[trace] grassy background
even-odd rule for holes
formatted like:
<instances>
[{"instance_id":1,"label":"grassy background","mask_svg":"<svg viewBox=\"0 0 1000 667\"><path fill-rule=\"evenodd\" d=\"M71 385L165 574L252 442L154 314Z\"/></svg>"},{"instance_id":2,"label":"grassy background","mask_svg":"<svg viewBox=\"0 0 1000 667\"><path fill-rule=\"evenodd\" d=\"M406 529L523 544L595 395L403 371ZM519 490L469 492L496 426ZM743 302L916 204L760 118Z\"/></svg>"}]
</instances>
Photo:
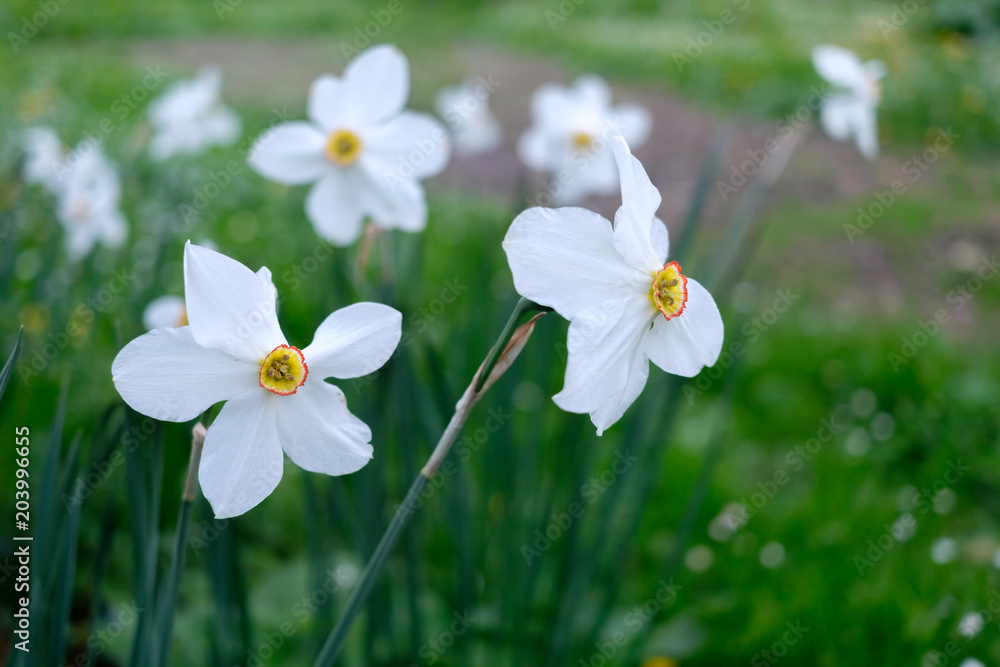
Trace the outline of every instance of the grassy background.
<instances>
[{"instance_id":1,"label":"grassy background","mask_svg":"<svg viewBox=\"0 0 1000 667\"><path fill-rule=\"evenodd\" d=\"M863 186L838 197L795 179L825 154L799 155L761 215L759 249L740 286L715 293L727 323L727 343L746 347L731 380L674 381L657 373L624 421L598 440L585 417L561 414L547 398L560 389L565 322L546 316L522 359L476 411L465 434L487 427L492 410L512 416L448 476L395 553L343 664L432 664L426 648L449 631L455 612L477 619L436 658L436 664L599 664L599 647L621 630L629 640L612 665L664 655L691 666L760 660L793 622L809 629L783 659L795 664L915 664L955 640L963 657L1000 663L997 614L971 642L956 633L962 614L987 607L998 583L998 416L997 285L990 280L959 308L947 295L971 281L980 258L991 256L997 240L998 55L996 3L923 3L897 31L883 32L898 2L782 2L407 3L374 40L396 42L415 61L413 105L427 109L435 87L463 73L450 56L470 44L557 63L568 73L588 71L674 99L710 118L768 126L794 109L815 79L807 54L815 43L838 43L889 65L880 123L885 159L867 173L856 165ZM208 238L250 267L268 264L282 296L280 318L289 341L305 343L327 312L362 297L399 306L414 341L373 382L344 385L352 409L373 426L377 459L358 475L329 481L288 466L277 492L239 520L215 526L205 503L195 515L171 664L243 664L272 650L274 664L310 664L345 596L346 585L313 610L303 603L334 570L347 582L359 570L516 298L499 242L521 203L508 195L431 182L429 230L419 236L392 235L399 281L351 285L354 250L337 250L299 285L291 276L318 245L302 214L302 189L279 188L246 170L216 197L197 222L185 224L176 209L240 152L235 148L156 166L143 158L143 101L105 139L105 150L121 167L131 242L120 254L100 251L76 268L65 263L49 196L18 181L18 134L29 123L52 123L70 145L98 125L143 76L147 53L166 54L174 74L184 74L191 45L218 42L261 53L261 81L232 91L249 139L267 127L287 79L308 81L317 62L336 72L346 62L340 47L387 5L241 2L220 17L212 4L175 0L147 5L68 2L21 50L0 49L0 211L1 341L8 350L23 322L27 363L73 321L83 328L36 375L11 385L2 405L3 434L28 423L34 436L33 475L53 453L48 440L61 384L69 383L63 450L77 433L91 455L120 440L121 413L108 436L95 430L95 416L118 401L108 372L119 342L141 334L141 308L162 293L180 293L182 240ZM137 479L116 467L83 505L68 662L137 595L128 492ZM843 231L941 126L955 126L963 139L855 244ZM187 426L165 425L157 561L166 565L187 454ZM932 503L913 509L918 529L859 575L857 562L908 506L900 499L934 486L958 460L970 468ZM730 540L714 540L709 525L730 503L749 499L781 470L790 479ZM718 466L678 568L672 558L686 503L706 460ZM584 503L585 514L529 565L521 550L574 502ZM895 373L889 358L941 307L952 320ZM736 19L681 72L672 58L727 8ZM680 587L675 603L633 628L630 615L671 573ZM582 489L627 449L643 461L617 478L590 503ZM691 258L696 277L724 231L724 210L708 217ZM798 471L788 461L831 417L845 428ZM89 323L78 315L120 268L136 275ZM743 329L744 318L764 317L777 289L800 296L773 324ZM17 1L0 8L2 24L14 32L42 5ZM106 643L105 664L127 664L134 623L125 623L124 635ZM957 540L958 557L944 566L931 561L931 545L942 536ZM761 565L761 549L772 542L783 546L784 561L774 568ZM265 69L269 53L302 62L303 72ZM91 575L106 553L106 580L99 586ZM291 97L304 108L304 85L294 84ZM1 590L5 605L14 597L9 577ZM440 309L446 290L458 291L455 302ZM9 564L12 543L4 538L0 553ZM683 387L708 388L689 401Z\"/></svg>"}]
</instances>

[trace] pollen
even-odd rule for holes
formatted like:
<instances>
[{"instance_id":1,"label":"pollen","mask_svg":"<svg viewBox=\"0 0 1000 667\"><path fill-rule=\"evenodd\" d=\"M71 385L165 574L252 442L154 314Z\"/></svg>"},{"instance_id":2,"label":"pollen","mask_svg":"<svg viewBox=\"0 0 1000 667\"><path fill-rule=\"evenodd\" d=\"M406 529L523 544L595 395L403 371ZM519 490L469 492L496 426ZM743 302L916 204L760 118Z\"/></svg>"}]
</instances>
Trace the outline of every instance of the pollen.
<instances>
[{"instance_id":1,"label":"pollen","mask_svg":"<svg viewBox=\"0 0 1000 667\"><path fill-rule=\"evenodd\" d=\"M341 129L334 132L328 137L326 148L326 155L329 160L335 164L342 167L352 165L359 157L362 150L362 144L360 138L353 132Z\"/></svg>"},{"instance_id":2,"label":"pollen","mask_svg":"<svg viewBox=\"0 0 1000 667\"><path fill-rule=\"evenodd\" d=\"M676 262L669 262L659 271L653 277L651 289L651 298L655 307L669 320L680 315L684 310L688 299L687 286L687 278L682 274L680 265Z\"/></svg>"},{"instance_id":3,"label":"pollen","mask_svg":"<svg viewBox=\"0 0 1000 667\"><path fill-rule=\"evenodd\" d=\"M589 152L592 148L594 144L594 138L589 134L585 132L575 132L571 138L571 143L574 150L578 152Z\"/></svg>"},{"instance_id":4,"label":"pollen","mask_svg":"<svg viewBox=\"0 0 1000 667\"><path fill-rule=\"evenodd\" d=\"M297 389L305 383L308 373L308 369L301 351L296 347L285 345L279 345L262 362L259 374L259 386L278 395L290 395L296 393Z\"/></svg>"},{"instance_id":5,"label":"pollen","mask_svg":"<svg viewBox=\"0 0 1000 667\"><path fill-rule=\"evenodd\" d=\"M178 316L176 326L179 327L189 326L189 322L186 307L182 307Z\"/></svg>"}]
</instances>

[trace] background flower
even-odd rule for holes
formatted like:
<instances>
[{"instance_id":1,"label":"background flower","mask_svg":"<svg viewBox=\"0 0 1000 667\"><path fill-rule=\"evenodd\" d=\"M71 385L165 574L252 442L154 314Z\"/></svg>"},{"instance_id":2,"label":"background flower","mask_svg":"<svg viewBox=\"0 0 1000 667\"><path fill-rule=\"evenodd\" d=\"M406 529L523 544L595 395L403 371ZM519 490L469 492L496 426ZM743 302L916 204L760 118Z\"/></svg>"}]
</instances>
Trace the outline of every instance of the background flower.
<instances>
[{"instance_id":1,"label":"background flower","mask_svg":"<svg viewBox=\"0 0 1000 667\"><path fill-rule=\"evenodd\" d=\"M490 110L488 104L489 92L484 85L475 80L469 80L460 85L447 87L439 91L435 99L437 112L449 125L455 145L456 153L463 155L474 155L492 152L502 144L503 131L499 122Z\"/></svg>"},{"instance_id":2,"label":"background flower","mask_svg":"<svg viewBox=\"0 0 1000 667\"><path fill-rule=\"evenodd\" d=\"M71 258L77 260L89 254L97 243L112 249L120 247L125 240L128 232L126 221L120 209L121 188L118 173L105 156L99 143L81 143L69 156L65 167L59 174L60 181L57 212L65 233L68 251Z\"/></svg>"},{"instance_id":3,"label":"background flower","mask_svg":"<svg viewBox=\"0 0 1000 667\"><path fill-rule=\"evenodd\" d=\"M306 199L306 212L319 234L334 244L349 245L359 237L364 219L369 218L380 227L415 232L425 228L427 217L425 195L419 180L440 173L450 157L450 141L444 127L430 115L403 109L409 93L409 65L404 55L392 45L369 48L351 61L340 78L328 75L318 78L311 87L308 105L309 122L295 122L278 125L256 142L249 159L251 166L266 178L289 185L314 183Z\"/></svg>"},{"instance_id":4,"label":"background flower","mask_svg":"<svg viewBox=\"0 0 1000 667\"><path fill-rule=\"evenodd\" d=\"M605 80L593 75L579 77L569 88L549 83L537 89L531 98L532 124L518 142L518 155L530 169L548 173L551 177L550 192L555 203L566 204L577 202L592 194L607 195L614 193L618 186L617 173L609 139L615 136L623 136L630 146L637 147L645 142L651 127L651 117L647 110L635 104L612 105L612 93Z\"/></svg>"},{"instance_id":5,"label":"background flower","mask_svg":"<svg viewBox=\"0 0 1000 667\"><path fill-rule=\"evenodd\" d=\"M241 121L234 110L221 103L222 71L217 67L203 67L193 78L175 82L158 98L151 103L147 113L155 133L148 148L153 159L162 160L178 154L197 154L214 145L227 145L236 141L241 132Z\"/></svg>"},{"instance_id":6,"label":"background flower","mask_svg":"<svg viewBox=\"0 0 1000 667\"><path fill-rule=\"evenodd\" d=\"M821 112L821 121L827 134L838 141L854 140L860 152L869 159L876 159L878 152L876 110L881 98L881 88L878 82L887 73L884 65L879 59L862 63L855 54L841 47L825 45L814 48L812 56L814 67L822 77L843 91L831 95L825 100Z\"/></svg>"}]
</instances>

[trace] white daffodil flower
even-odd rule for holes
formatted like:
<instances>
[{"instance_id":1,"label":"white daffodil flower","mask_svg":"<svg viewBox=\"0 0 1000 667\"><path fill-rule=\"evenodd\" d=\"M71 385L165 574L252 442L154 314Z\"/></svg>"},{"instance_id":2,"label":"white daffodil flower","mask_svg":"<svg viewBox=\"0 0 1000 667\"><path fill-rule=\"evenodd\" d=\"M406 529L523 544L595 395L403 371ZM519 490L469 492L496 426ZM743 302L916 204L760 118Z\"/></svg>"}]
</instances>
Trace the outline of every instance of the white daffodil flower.
<instances>
[{"instance_id":1,"label":"white daffodil flower","mask_svg":"<svg viewBox=\"0 0 1000 667\"><path fill-rule=\"evenodd\" d=\"M111 249L121 247L127 236L126 222L120 210L121 187L118 173L105 156L99 144L78 145L59 175L60 179L57 215L66 233L68 251L71 259L78 260L90 253L95 244L99 243Z\"/></svg>"},{"instance_id":2,"label":"white daffodil flower","mask_svg":"<svg viewBox=\"0 0 1000 667\"><path fill-rule=\"evenodd\" d=\"M222 79L221 70L215 66L200 69L194 78L173 83L163 94L151 103L147 114L154 130L154 135L149 148L151 156L157 160L164 160L176 154L197 154L214 145L230 145L239 138L241 131L241 120L234 110L222 104L220 98Z\"/></svg>"},{"instance_id":3,"label":"white daffodil flower","mask_svg":"<svg viewBox=\"0 0 1000 667\"><path fill-rule=\"evenodd\" d=\"M65 157L60 139L53 128L45 126L26 128L22 140L22 145L26 155L23 171L24 178L27 183L41 185L54 194L58 193L59 187L58 165L62 163Z\"/></svg>"},{"instance_id":4,"label":"white daffodil flower","mask_svg":"<svg viewBox=\"0 0 1000 667\"><path fill-rule=\"evenodd\" d=\"M821 110L821 122L827 134L838 141L854 140L860 152L868 159L875 159L878 155L876 110L881 99L881 87L878 81L886 75L885 65L879 59L863 63L855 54L841 47L823 45L815 48L812 53L813 64L818 73L831 84L841 89L826 99Z\"/></svg>"},{"instance_id":5,"label":"white daffodil flower","mask_svg":"<svg viewBox=\"0 0 1000 667\"><path fill-rule=\"evenodd\" d=\"M489 92L486 86L475 81L467 81L461 85L444 88L438 94L435 101L438 114L447 122L451 130L456 152L461 155L474 155L492 152L501 145L503 136L502 127L488 106Z\"/></svg>"},{"instance_id":6,"label":"white daffodil flower","mask_svg":"<svg viewBox=\"0 0 1000 667\"><path fill-rule=\"evenodd\" d=\"M618 189L618 176L610 140L621 135L629 145L635 147L645 142L651 127L651 116L645 108L632 104L613 106L611 90L603 79L592 75L579 77L569 88L554 84L546 84L534 92L532 99L533 124L520 139L517 150L521 159L530 169L550 174L552 180L549 188L550 200L557 204L577 203L592 194L611 195Z\"/></svg>"},{"instance_id":7,"label":"white daffodil flower","mask_svg":"<svg viewBox=\"0 0 1000 667\"><path fill-rule=\"evenodd\" d=\"M187 422L218 402L226 402L207 432L199 476L201 487L219 519L239 515L256 506L274 490L283 475L283 453L305 470L337 476L357 471L372 458L371 432L367 425L349 412L343 392L324 378L348 379L371 373L387 362L401 338L401 314L391 307L373 303L358 303L334 312L320 325L311 344L302 349L287 344L276 317L276 294L266 267L256 274L236 260L187 242L184 258L185 297L189 326L158 328L133 340L120 351L112 366L113 380L124 401L138 412L163 421Z\"/></svg>"},{"instance_id":8,"label":"white daffodil flower","mask_svg":"<svg viewBox=\"0 0 1000 667\"><path fill-rule=\"evenodd\" d=\"M180 296L166 295L157 298L150 302L144 310L142 319L144 327L149 331L159 328L166 327L176 328L189 325L184 299Z\"/></svg>"},{"instance_id":9,"label":"white daffodil flower","mask_svg":"<svg viewBox=\"0 0 1000 667\"><path fill-rule=\"evenodd\" d=\"M409 65L404 55L392 45L382 45L365 50L349 63L341 78L325 75L313 82L308 99L309 122L294 122L278 125L256 141L249 158L250 165L264 177L288 185L314 183L306 199L306 213L319 234L335 245L348 245L359 238L366 216L381 228L396 228L416 233L426 226L427 212L425 193L418 180L438 174L446 165L450 155L450 141L444 125L428 114L403 110L409 93Z\"/></svg>"},{"instance_id":10,"label":"white daffodil flower","mask_svg":"<svg viewBox=\"0 0 1000 667\"><path fill-rule=\"evenodd\" d=\"M723 340L723 323L711 294L694 279L684 276L677 262L666 262L669 245L666 226L654 215L662 199L638 160L632 156L625 141L620 136L611 141L620 174L622 201L613 225L602 216L581 208L532 208L520 214L512 224L503 243L517 291L528 299L550 307L570 321L567 346L568 358L564 387L554 398L557 405L568 412L589 413L599 435L618 420L640 394L648 377L649 360L667 372L691 378L718 360Z\"/></svg>"}]
</instances>

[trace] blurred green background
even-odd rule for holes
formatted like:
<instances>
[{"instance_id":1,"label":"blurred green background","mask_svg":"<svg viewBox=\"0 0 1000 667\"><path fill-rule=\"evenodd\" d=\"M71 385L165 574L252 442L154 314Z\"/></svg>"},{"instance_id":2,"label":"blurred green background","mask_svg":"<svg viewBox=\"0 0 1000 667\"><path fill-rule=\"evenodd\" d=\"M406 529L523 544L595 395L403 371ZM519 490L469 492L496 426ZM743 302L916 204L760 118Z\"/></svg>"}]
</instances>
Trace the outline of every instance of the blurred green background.
<instances>
[{"instance_id":1,"label":"blurred green background","mask_svg":"<svg viewBox=\"0 0 1000 667\"><path fill-rule=\"evenodd\" d=\"M109 371L119 345L142 333L141 310L157 295L182 293L182 241L208 239L249 267L270 266L281 297L279 317L290 342L306 343L325 314L358 299L377 299L400 308L413 342L370 382L343 383L349 406L373 427L376 459L358 475L328 480L288 465L277 492L245 516L215 525L206 502L195 511L170 665L311 664L361 567L516 300L500 240L535 184L523 179L513 151L535 85L592 71L607 77L622 100L644 102L654 113L653 137L636 152L665 196L660 213L676 239L711 138L725 125L738 130L718 176L722 180L821 84L808 58L813 45L832 42L888 64L879 126L883 157L873 165L813 129L758 215L744 275L715 293L737 361L686 382L654 371L643 395L614 429L597 439L587 417L561 413L549 399L562 385L565 321L546 315L521 359L473 413L447 475L395 552L340 663L346 665L641 664L943 665L971 658L1000 665L1000 439L997 281L976 278L999 239L1000 2L847 1L422 2L405 0L389 15L386 3L231 0L136 3L15 0L0 8L7 45L0 50L0 339L5 357L23 323L22 366L38 358L38 374L16 375L3 399L1 431L12 449L14 426L31 427L35 478L61 442L64 458L78 437L84 473L111 447L126 448L123 410L98 429L99 417L119 401ZM247 141L274 123L275 108L301 119L311 78L344 69L346 45L361 47L395 42L412 61L411 107L429 111L439 86L494 72L502 82L491 102L508 133L501 153L461 162L427 184L431 220L423 235L391 235L397 280L383 284L378 260L363 283L352 283L356 249L335 250L328 261L307 263L321 244L302 213L303 188L282 188L245 169L191 222L178 212L248 144L155 165L144 156L146 100L133 99L149 67L161 67L172 80L214 62L225 72L224 99L241 113ZM135 447L135 468L113 467L82 505L65 664L100 643L99 665L128 665L136 622L129 612L147 569L136 561L135 486L153 497L158 435ZM67 263L49 195L20 181L20 134L27 125L50 124L71 147L111 116L115 123L103 146L120 170L131 239L118 254L101 249L78 266ZM167 564L188 453L189 424L163 426L162 500L152 554L161 571ZM684 268L693 277L706 274L736 204L713 189ZM56 342L121 269L135 276L64 346ZM848 229L899 178L908 188L852 243ZM0 524L1 601L12 605L12 517ZM535 558L524 556L575 501L586 509ZM946 127L959 135L953 147L929 160L925 152ZM737 530L725 520L742 501L761 507ZM959 628L969 612L981 612L985 628L969 638ZM31 38L11 40L38 11L49 17ZM669 606L651 605L664 580L679 587ZM54 430L60 387L68 387L64 427ZM617 456L629 452L641 463L609 476ZM12 453L0 460L5 489L13 489ZM706 496L685 524L685 511L696 488ZM13 517L13 491L0 494L2 516ZM785 313L771 310L779 293L795 297ZM810 443L832 419L836 433L829 441ZM927 166L913 182L905 170L922 156ZM915 519L915 531L893 526L906 512ZM617 200L588 203L610 217ZM136 108L119 118L116 102L131 100ZM927 335L940 308L949 321ZM0 657L11 651L10 637L0 635ZM687 51L705 30L710 45ZM724 10L735 18L713 35ZM674 54L698 53L681 68Z\"/></svg>"}]
</instances>

